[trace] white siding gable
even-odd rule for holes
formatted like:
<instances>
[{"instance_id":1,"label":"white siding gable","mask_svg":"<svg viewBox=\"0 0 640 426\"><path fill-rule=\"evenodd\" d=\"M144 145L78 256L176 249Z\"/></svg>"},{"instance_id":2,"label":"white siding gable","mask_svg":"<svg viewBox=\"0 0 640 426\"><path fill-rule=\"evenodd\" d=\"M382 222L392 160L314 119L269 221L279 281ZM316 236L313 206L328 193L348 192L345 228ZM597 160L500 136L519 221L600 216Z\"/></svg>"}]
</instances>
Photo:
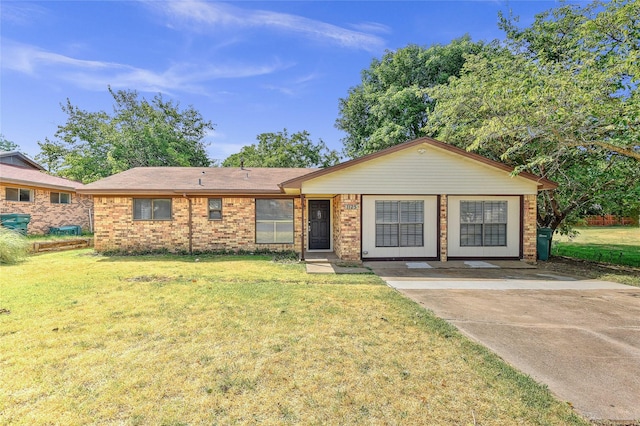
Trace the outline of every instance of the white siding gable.
<instances>
[{"instance_id":1,"label":"white siding gable","mask_svg":"<svg viewBox=\"0 0 640 426\"><path fill-rule=\"evenodd\" d=\"M522 177L513 177L507 172L485 164L427 144L421 144L367 161L303 182L302 187L303 194L439 194L463 194L467 195L480 194L490 195L495 194L506 195L537 194L537 183Z\"/></svg>"}]
</instances>

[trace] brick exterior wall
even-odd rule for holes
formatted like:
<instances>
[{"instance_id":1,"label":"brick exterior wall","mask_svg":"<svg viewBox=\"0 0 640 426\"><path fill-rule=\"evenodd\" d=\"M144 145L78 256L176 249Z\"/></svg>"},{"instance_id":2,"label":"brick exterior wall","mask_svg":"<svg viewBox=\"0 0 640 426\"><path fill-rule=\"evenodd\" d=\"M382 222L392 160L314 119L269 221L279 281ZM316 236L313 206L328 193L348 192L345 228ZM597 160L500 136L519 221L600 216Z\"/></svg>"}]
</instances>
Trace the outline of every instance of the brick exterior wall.
<instances>
[{"instance_id":1,"label":"brick exterior wall","mask_svg":"<svg viewBox=\"0 0 640 426\"><path fill-rule=\"evenodd\" d=\"M445 262L447 261L448 251L448 237L447 233L448 227L447 223L448 211L448 200L447 195L441 195L440 198L439 212L440 228L440 261Z\"/></svg>"},{"instance_id":2,"label":"brick exterior wall","mask_svg":"<svg viewBox=\"0 0 640 426\"><path fill-rule=\"evenodd\" d=\"M133 197L97 197L95 199L95 229L94 242L96 251L109 251L142 252L156 250L166 250L172 252L189 252L189 200L184 197L172 197L172 220L159 221L145 220L133 220ZM248 197L236 197L232 198L216 197L210 198L222 198L222 220L208 220L208 197L191 198L192 220L192 238L191 242L193 251L244 250L248 251L264 249L278 251L291 250L300 251L301 225L302 208L300 198L294 199L294 241L290 244L256 244L255 239L255 199Z\"/></svg>"},{"instance_id":3,"label":"brick exterior wall","mask_svg":"<svg viewBox=\"0 0 640 426\"><path fill-rule=\"evenodd\" d=\"M527 262L534 263L536 262L537 219L537 195L533 194L528 195L524 195L523 206L523 260Z\"/></svg>"},{"instance_id":4,"label":"brick exterior wall","mask_svg":"<svg viewBox=\"0 0 640 426\"><path fill-rule=\"evenodd\" d=\"M334 249L335 254L342 260L355 261L361 260L361 196L356 194L341 194L333 198L333 227ZM353 207L357 208L347 208L346 206Z\"/></svg>"},{"instance_id":5,"label":"brick exterior wall","mask_svg":"<svg viewBox=\"0 0 640 426\"><path fill-rule=\"evenodd\" d=\"M32 202L26 202L10 201L6 200L6 187L15 188L19 186L9 185L0 185L0 213L5 214L9 213L26 214L31 215L31 219L28 225L28 234L44 234L48 233L50 227L59 227L67 225L78 225L82 227L83 231L90 231L90 221L89 217L90 213L93 208L93 198L89 195L77 194L71 191L71 204L58 204L50 202L50 192L69 192L60 190L52 190L44 188L37 188L22 186L19 188L32 189L34 194L34 198Z\"/></svg>"}]
</instances>

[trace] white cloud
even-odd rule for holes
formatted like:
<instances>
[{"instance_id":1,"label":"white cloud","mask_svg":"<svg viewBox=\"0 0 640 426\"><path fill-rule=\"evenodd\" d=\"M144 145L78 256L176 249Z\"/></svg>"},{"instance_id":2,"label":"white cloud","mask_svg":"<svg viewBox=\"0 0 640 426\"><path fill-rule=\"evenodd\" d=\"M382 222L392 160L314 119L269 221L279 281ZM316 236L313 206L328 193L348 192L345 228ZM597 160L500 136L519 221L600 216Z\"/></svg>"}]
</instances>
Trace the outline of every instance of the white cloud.
<instances>
[{"instance_id":1,"label":"white cloud","mask_svg":"<svg viewBox=\"0 0 640 426\"><path fill-rule=\"evenodd\" d=\"M268 90L276 91L288 96L297 96L308 87L310 83L321 77L316 72L301 76L289 82L284 85L263 85L263 89L264 88Z\"/></svg>"},{"instance_id":2,"label":"white cloud","mask_svg":"<svg viewBox=\"0 0 640 426\"><path fill-rule=\"evenodd\" d=\"M196 28L200 31L214 31L222 27L231 29L264 28L301 34L306 37L327 42L349 48L361 49L367 51L378 51L384 47L384 40L378 36L361 31L351 30L316 20L290 14L260 10L253 10L236 7L228 4L206 2L199 0L185 0L181 1L151 2L146 3L173 20L180 21L190 29ZM375 31L380 32L381 26L376 26ZM369 24L368 30L372 29L374 24Z\"/></svg>"},{"instance_id":3,"label":"white cloud","mask_svg":"<svg viewBox=\"0 0 640 426\"><path fill-rule=\"evenodd\" d=\"M135 88L140 91L159 92L183 91L190 92L201 92L203 83L218 79L243 78L269 74L291 66L275 60L271 63L258 65L247 65L239 63L232 63L219 65L182 63L175 64L162 71L151 70L118 63L74 58L56 53L47 51L34 46L9 41L5 39L3 43L3 58L1 66L4 68L38 77L63 80L88 90L103 90L108 84L115 88Z\"/></svg>"},{"instance_id":4,"label":"white cloud","mask_svg":"<svg viewBox=\"0 0 640 426\"><path fill-rule=\"evenodd\" d=\"M386 25L380 23L370 22L362 22L364 23L351 24L350 26L356 30L364 32L373 33L388 34L392 32L390 27Z\"/></svg>"},{"instance_id":5,"label":"white cloud","mask_svg":"<svg viewBox=\"0 0 640 426\"><path fill-rule=\"evenodd\" d=\"M48 12L45 8L28 2L10 2L6 1L2 3L2 9L0 15L0 21L10 24L25 26L31 25L43 18L47 16Z\"/></svg>"}]
</instances>

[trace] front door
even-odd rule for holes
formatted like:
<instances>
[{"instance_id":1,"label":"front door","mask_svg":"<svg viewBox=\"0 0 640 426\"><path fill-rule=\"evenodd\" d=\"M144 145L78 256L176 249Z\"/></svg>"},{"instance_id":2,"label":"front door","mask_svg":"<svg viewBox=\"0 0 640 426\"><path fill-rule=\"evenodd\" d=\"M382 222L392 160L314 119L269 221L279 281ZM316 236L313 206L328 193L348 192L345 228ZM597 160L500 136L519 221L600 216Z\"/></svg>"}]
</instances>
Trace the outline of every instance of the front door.
<instances>
[{"instance_id":1,"label":"front door","mask_svg":"<svg viewBox=\"0 0 640 426\"><path fill-rule=\"evenodd\" d=\"M309 200L309 250L320 249L330 249L330 200Z\"/></svg>"}]
</instances>

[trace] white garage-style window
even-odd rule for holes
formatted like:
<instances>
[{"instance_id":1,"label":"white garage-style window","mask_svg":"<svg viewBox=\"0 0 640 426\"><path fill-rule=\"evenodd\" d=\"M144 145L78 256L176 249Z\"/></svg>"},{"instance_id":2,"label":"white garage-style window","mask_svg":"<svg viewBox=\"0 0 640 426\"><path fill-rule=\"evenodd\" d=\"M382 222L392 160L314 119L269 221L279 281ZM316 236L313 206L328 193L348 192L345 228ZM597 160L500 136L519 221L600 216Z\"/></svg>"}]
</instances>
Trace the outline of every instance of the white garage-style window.
<instances>
[{"instance_id":1,"label":"white garage-style window","mask_svg":"<svg viewBox=\"0 0 640 426\"><path fill-rule=\"evenodd\" d=\"M507 222L508 210L506 201L460 201L460 247L474 247L507 246Z\"/></svg>"},{"instance_id":2,"label":"white garage-style window","mask_svg":"<svg viewBox=\"0 0 640 426\"><path fill-rule=\"evenodd\" d=\"M134 199L134 220L171 220L172 201L170 197L166 199Z\"/></svg>"},{"instance_id":3,"label":"white garage-style window","mask_svg":"<svg viewBox=\"0 0 640 426\"><path fill-rule=\"evenodd\" d=\"M290 199L256 199L256 243L293 243L294 239L294 202Z\"/></svg>"},{"instance_id":4,"label":"white garage-style window","mask_svg":"<svg viewBox=\"0 0 640 426\"><path fill-rule=\"evenodd\" d=\"M376 247L422 247L424 244L424 202L420 200L397 201L389 200L376 200L375 205L376 227L376 236L375 240Z\"/></svg>"}]
</instances>

